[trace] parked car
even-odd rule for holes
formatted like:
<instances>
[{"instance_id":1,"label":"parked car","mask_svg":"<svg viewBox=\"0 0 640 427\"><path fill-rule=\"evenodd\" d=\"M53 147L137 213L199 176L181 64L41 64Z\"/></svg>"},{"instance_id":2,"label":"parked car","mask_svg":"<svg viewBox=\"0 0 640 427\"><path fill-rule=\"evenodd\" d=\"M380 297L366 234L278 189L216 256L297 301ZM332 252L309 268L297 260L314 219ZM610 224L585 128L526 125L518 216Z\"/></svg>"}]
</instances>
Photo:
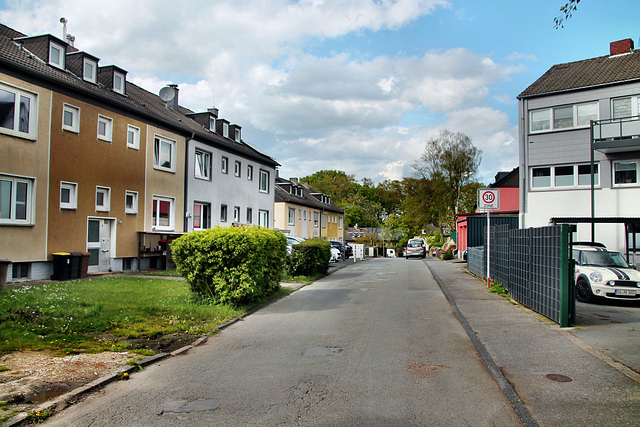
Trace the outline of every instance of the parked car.
<instances>
[{"instance_id":1,"label":"parked car","mask_svg":"<svg viewBox=\"0 0 640 427\"><path fill-rule=\"evenodd\" d=\"M604 298L621 300L640 299L640 272L628 265L622 254L615 251L610 251L600 245L596 246L574 245L572 255L575 262L575 291L576 299L581 302L591 302L598 298Z\"/></svg>"},{"instance_id":2,"label":"parked car","mask_svg":"<svg viewBox=\"0 0 640 427\"><path fill-rule=\"evenodd\" d=\"M332 246L331 249L330 247L331 253L330 262L336 262L342 259L342 252L338 249L337 248Z\"/></svg>"},{"instance_id":3,"label":"parked car","mask_svg":"<svg viewBox=\"0 0 640 427\"><path fill-rule=\"evenodd\" d=\"M349 257L353 256L353 250L351 246L347 243L343 245L343 242L337 241L330 241L331 245L335 248L339 250L343 255L344 253L344 259L348 259Z\"/></svg>"},{"instance_id":4,"label":"parked car","mask_svg":"<svg viewBox=\"0 0 640 427\"><path fill-rule=\"evenodd\" d=\"M292 246L296 244L298 244L305 240L305 239L299 237L293 236L286 236L287 240L287 254L290 255L292 250Z\"/></svg>"},{"instance_id":5,"label":"parked car","mask_svg":"<svg viewBox=\"0 0 640 427\"><path fill-rule=\"evenodd\" d=\"M407 246L405 252L405 258L408 259L411 257L415 257L426 258L426 243L424 239L420 238L416 238L408 240Z\"/></svg>"}]
</instances>

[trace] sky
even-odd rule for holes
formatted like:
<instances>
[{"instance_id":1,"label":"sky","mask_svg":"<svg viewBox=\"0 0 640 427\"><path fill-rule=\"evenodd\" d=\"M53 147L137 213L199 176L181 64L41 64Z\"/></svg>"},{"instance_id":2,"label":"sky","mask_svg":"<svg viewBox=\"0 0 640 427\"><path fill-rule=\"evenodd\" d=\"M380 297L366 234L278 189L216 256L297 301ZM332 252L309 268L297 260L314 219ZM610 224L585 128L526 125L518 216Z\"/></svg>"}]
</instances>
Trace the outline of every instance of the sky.
<instances>
[{"instance_id":1,"label":"sky","mask_svg":"<svg viewBox=\"0 0 640 427\"><path fill-rule=\"evenodd\" d=\"M414 176L412 165L424 151L426 142L437 137L442 129L465 133L483 153L477 179L485 184L492 183L497 172L511 170L518 165L518 106L516 97L553 65L607 55L610 42L630 37L640 49L640 27L636 19L640 11L639 0L583 0L562 29L555 29L553 20L567 0L193 0L4 0L0 0L0 22L30 36L49 34L62 38L61 16L67 19L67 31L75 37L75 47L100 58L100 65L116 65L128 71L128 80L155 94L167 84L178 84L180 105L199 113L213 106L219 108L220 117L242 126L242 138L280 163L280 177L302 177L321 170L340 170L360 180L367 177L375 182Z\"/></svg>"}]
</instances>

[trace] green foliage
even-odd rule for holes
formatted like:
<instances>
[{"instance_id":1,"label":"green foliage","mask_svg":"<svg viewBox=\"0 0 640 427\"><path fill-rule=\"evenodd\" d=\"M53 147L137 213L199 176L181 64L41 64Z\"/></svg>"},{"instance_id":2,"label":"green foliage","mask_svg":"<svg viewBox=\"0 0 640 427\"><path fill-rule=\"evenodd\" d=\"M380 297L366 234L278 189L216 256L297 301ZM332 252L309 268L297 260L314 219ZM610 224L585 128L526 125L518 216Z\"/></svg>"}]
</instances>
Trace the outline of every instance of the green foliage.
<instances>
[{"instance_id":1,"label":"green foliage","mask_svg":"<svg viewBox=\"0 0 640 427\"><path fill-rule=\"evenodd\" d=\"M577 6L580 2L580 0L570 0L560 8L561 15L554 18L554 28L556 29L560 28L564 28L564 22L572 17L573 12L577 10Z\"/></svg>"},{"instance_id":2,"label":"green foliage","mask_svg":"<svg viewBox=\"0 0 640 427\"><path fill-rule=\"evenodd\" d=\"M504 298L510 299L502 284L491 280L490 283L489 293L494 293Z\"/></svg>"},{"instance_id":3,"label":"green foliage","mask_svg":"<svg viewBox=\"0 0 640 427\"><path fill-rule=\"evenodd\" d=\"M448 250L444 252L443 256L443 260L452 260L454 258L453 253L451 250Z\"/></svg>"},{"instance_id":4,"label":"green foliage","mask_svg":"<svg viewBox=\"0 0 640 427\"><path fill-rule=\"evenodd\" d=\"M327 241L319 239L309 239L297 245L292 245L292 250L287 262L287 268L290 276L312 276L320 274L326 274L329 267L329 260L331 256L330 250L331 244Z\"/></svg>"},{"instance_id":5,"label":"green foliage","mask_svg":"<svg viewBox=\"0 0 640 427\"><path fill-rule=\"evenodd\" d=\"M258 227L217 227L212 229L190 233L182 236L174 241L171 247L178 271L186 280L197 300L209 300L216 303L235 304L243 304L255 301L277 290L286 258L286 239L283 234L275 230Z\"/></svg>"}]
</instances>

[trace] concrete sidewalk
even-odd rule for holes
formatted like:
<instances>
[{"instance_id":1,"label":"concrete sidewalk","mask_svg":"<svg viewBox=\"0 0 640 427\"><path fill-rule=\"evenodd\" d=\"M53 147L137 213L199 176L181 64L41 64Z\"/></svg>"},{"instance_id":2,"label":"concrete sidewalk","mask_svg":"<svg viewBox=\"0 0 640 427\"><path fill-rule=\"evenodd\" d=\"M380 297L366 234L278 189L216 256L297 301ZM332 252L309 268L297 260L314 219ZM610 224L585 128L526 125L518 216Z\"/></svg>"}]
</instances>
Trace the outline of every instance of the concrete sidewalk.
<instances>
[{"instance_id":1,"label":"concrete sidewalk","mask_svg":"<svg viewBox=\"0 0 640 427\"><path fill-rule=\"evenodd\" d=\"M435 258L428 258L424 261L440 285L461 322L476 345L480 354L516 410L525 425L557 426L570 425L634 426L640 424L640 375L609 357L587 342L582 340L568 328L561 329L553 322L522 306L486 291L486 283L467 272L466 264L442 261ZM640 350L640 342L631 349Z\"/></svg>"}]
</instances>

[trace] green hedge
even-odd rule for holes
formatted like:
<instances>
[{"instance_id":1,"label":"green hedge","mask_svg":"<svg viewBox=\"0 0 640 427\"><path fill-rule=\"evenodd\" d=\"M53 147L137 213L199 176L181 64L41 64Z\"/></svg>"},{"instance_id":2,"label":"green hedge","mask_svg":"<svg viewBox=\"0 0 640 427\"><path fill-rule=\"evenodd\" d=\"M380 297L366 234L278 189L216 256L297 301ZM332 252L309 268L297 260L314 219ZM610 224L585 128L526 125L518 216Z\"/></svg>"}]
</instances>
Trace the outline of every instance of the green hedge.
<instances>
[{"instance_id":1,"label":"green hedge","mask_svg":"<svg viewBox=\"0 0 640 427\"><path fill-rule=\"evenodd\" d=\"M185 278L197 300L211 300L218 303L240 304L257 300L264 296L274 292L278 289L286 258L286 239L283 234L271 229L256 227L217 227L212 229L185 234L172 243L171 248L178 271Z\"/></svg>"},{"instance_id":2,"label":"green hedge","mask_svg":"<svg viewBox=\"0 0 640 427\"><path fill-rule=\"evenodd\" d=\"M327 241L316 239L311 239L292 246L291 254L288 259L287 263L287 267L291 276L312 276L318 274L326 274L329 267L329 262L331 255L330 249L332 245Z\"/></svg>"}]
</instances>

